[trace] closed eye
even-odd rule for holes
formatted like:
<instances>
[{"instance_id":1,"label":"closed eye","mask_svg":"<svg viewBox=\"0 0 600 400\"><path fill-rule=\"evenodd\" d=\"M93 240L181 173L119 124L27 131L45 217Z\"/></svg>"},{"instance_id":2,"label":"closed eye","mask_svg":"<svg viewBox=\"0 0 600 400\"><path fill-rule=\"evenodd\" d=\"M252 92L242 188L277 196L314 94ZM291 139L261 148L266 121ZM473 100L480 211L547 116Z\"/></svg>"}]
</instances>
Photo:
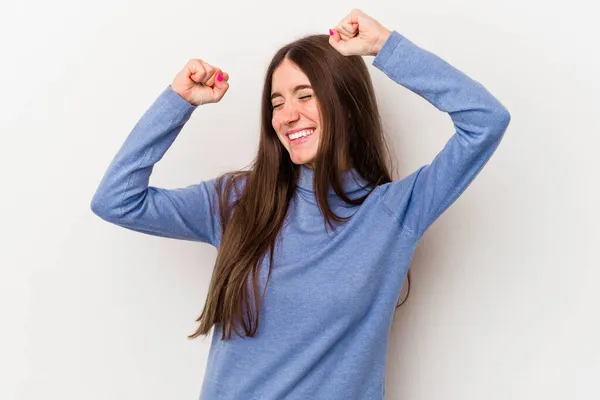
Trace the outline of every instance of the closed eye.
<instances>
[{"instance_id":1,"label":"closed eye","mask_svg":"<svg viewBox=\"0 0 600 400\"><path fill-rule=\"evenodd\" d=\"M308 94L310 95L306 95L304 96L298 98L302 100L303 100L312 98L312 94ZM276 109L281 106L283 105L283 103L279 103L281 104L272 105L272 109Z\"/></svg>"}]
</instances>

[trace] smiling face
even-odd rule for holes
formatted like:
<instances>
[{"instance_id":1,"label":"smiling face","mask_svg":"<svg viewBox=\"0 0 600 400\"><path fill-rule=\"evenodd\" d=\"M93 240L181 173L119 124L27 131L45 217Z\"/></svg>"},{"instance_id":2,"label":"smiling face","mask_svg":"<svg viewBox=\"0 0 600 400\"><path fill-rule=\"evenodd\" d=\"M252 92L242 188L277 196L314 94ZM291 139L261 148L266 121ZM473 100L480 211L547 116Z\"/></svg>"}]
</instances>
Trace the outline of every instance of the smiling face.
<instances>
[{"instance_id":1,"label":"smiling face","mask_svg":"<svg viewBox=\"0 0 600 400\"><path fill-rule=\"evenodd\" d=\"M318 150L321 131L320 126L320 113L318 103L308 78L296 64L286 58L281 63L274 71L272 78L271 104L273 108L272 117L272 125L279 139L289 153L293 164L305 164L308 168L313 168L313 162Z\"/></svg>"}]
</instances>

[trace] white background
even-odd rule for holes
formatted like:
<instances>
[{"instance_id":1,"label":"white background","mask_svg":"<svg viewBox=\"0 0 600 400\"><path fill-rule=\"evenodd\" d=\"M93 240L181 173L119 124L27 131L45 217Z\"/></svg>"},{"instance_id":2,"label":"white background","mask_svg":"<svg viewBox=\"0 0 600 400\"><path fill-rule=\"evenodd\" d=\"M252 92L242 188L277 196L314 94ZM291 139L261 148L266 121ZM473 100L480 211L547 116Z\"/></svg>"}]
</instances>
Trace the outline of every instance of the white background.
<instances>
[{"instance_id":1,"label":"white background","mask_svg":"<svg viewBox=\"0 0 600 400\"><path fill-rule=\"evenodd\" d=\"M88 206L100 179L132 127L190 57L202 58L230 73L230 89L222 103L199 108L153 174L151 184L171 188L185 186L249 164L258 144L259 101L264 72L274 52L283 44L309 33L326 33L355 6L434 53L485 85L511 111L512 121L500 148L468 190L430 229L419 244L412 265L414 281L409 301L396 312L388 349L386 398L407 400L552 399L600 399L600 292L598 163L600 66L598 20L591 1L491 1L487 0L394 2L304 1L300 2L100 1L4 1L0 10L0 35L2 43L0 115L1 150L0 396L1 400L196 399L201 388L210 339L188 340L204 302L217 251L208 245L151 237L113 226L93 215ZM454 132L449 117L370 66L373 58L367 56L387 132L397 157L400 178L429 162Z\"/></svg>"}]
</instances>

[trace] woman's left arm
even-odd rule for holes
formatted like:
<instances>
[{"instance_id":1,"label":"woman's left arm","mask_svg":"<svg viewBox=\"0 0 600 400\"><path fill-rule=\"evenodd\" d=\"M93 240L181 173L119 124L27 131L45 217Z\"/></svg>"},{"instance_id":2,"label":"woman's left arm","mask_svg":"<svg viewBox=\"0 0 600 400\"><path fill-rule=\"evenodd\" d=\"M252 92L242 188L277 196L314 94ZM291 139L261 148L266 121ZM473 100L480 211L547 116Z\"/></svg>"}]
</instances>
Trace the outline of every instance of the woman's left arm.
<instances>
[{"instance_id":1,"label":"woman's left arm","mask_svg":"<svg viewBox=\"0 0 600 400\"><path fill-rule=\"evenodd\" d=\"M497 148L510 122L510 112L480 84L435 55L417 46L399 33L393 31L373 61L373 65L379 69L396 82L423 97L439 110L448 113L455 127L455 132L431 163L422 167L411 175L399 181L392 182L384 195L384 203L392 212L397 214L402 225L410 231L419 236L460 196L482 169Z\"/></svg>"},{"instance_id":2,"label":"woman's left arm","mask_svg":"<svg viewBox=\"0 0 600 400\"><path fill-rule=\"evenodd\" d=\"M485 165L499 144L510 121L510 112L480 84L432 53L419 47L397 32L388 30L359 10L353 10L331 33L330 43L343 54L376 55L372 64L393 80L424 98L439 110L448 113L454 124L455 132L431 163L420 168L410 176L386 185L382 200L404 230L420 237L433 222L460 196Z\"/></svg>"}]
</instances>

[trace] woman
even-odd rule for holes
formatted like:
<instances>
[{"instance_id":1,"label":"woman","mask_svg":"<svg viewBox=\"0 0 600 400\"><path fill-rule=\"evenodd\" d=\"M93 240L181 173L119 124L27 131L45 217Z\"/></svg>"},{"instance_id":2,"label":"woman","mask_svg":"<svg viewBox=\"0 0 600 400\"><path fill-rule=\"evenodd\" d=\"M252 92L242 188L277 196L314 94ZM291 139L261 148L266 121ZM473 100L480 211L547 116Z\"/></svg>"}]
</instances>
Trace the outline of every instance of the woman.
<instances>
[{"instance_id":1,"label":"woman","mask_svg":"<svg viewBox=\"0 0 600 400\"><path fill-rule=\"evenodd\" d=\"M326 35L307 36L282 48L275 55L267 71L262 98L262 127L258 153L250 171L240 171L181 189L169 190L147 186L153 165L162 157L196 108L220 101L228 90L228 73L201 60L191 60L138 122L110 166L91 204L95 213L107 221L147 234L209 243L219 249L206 303L193 338L214 330L201 399L383 399L386 351L394 309L416 244L429 226L459 197L497 148L510 120L509 112L482 86L430 52L421 49L397 32L389 30L359 10L354 10ZM417 93L451 117L457 131L433 161L402 180L392 181L385 160L387 154L372 83L363 56L374 55L373 64L397 83Z\"/></svg>"}]
</instances>

